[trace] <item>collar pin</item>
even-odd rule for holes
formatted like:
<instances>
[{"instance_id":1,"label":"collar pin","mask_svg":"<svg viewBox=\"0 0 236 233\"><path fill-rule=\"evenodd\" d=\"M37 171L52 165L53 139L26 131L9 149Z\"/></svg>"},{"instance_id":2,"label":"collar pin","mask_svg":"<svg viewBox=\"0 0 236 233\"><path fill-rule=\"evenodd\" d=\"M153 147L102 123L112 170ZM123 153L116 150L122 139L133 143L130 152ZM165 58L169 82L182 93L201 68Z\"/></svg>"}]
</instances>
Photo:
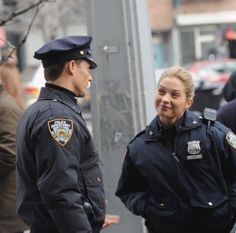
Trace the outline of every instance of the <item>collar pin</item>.
<instances>
[{"instance_id":1,"label":"collar pin","mask_svg":"<svg viewBox=\"0 0 236 233\"><path fill-rule=\"evenodd\" d=\"M150 130L149 133L150 137L151 136L155 133L154 132Z\"/></svg>"}]
</instances>

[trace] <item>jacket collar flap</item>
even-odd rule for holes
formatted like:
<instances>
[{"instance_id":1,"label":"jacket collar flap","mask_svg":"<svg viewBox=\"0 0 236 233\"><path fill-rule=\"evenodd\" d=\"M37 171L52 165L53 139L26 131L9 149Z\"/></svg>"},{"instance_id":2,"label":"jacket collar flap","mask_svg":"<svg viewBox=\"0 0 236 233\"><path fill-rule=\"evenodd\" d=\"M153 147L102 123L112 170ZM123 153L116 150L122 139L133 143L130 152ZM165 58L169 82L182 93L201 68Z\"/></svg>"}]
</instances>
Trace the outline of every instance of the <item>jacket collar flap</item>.
<instances>
[{"instance_id":1,"label":"jacket collar flap","mask_svg":"<svg viewBox=\"0 0 236 233\"><path fill-rule=\"evenodd\" d=\"M178 133L196 128L200 127L200 118L193 114L191 111L187 110L186 111L183 116L183 118L175 124L176 129L177 133ZM161 122L160 121L158 116L156 116L147 127L146 130L146 141L155 141L159 139L165 135L163 135L164 129L164 128Z\"/></svg>"}]
</instances>

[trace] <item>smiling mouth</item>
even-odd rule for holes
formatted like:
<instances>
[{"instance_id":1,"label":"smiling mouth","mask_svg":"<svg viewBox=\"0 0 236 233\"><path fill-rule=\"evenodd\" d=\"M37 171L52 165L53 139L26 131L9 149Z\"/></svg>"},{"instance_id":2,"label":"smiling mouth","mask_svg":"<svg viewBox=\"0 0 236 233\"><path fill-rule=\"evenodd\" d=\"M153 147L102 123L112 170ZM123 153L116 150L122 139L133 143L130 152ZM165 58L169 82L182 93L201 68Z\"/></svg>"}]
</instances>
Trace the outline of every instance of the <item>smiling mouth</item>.
<instances>
[{"instance_id":1,"label":"smiling mouth","mask_svg":"<svg viewBox=\"0 0 236 233\"><path fill-rule=\"evenodd\" d=\"M167 110L172 109L170 107L163 105L159 107L163 110Z\"/></svg>"}]
</instances>

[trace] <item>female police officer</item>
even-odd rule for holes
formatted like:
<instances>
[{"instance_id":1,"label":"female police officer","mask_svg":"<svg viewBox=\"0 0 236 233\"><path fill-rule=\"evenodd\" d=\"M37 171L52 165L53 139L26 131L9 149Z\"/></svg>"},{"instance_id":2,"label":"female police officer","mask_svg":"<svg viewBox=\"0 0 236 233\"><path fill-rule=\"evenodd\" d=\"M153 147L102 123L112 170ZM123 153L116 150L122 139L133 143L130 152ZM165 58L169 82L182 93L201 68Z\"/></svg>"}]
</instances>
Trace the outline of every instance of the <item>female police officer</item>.
<instances>
[{"instance_id":1,"label":"female police officer","mask_svg":"<svg viewBox=\"0 0 236 233\"><path fill-rule=\"evenodd\" d=\"M178 67L171 67L162 74L158 83L155 104L158 114L146 129L142 131L129 143L126 154L121 175L116 193L132 213L142 216L150 233L228 233L233 226L236 206L236 136L217 121L208 129L205 122L188 110L193 101L194 93L194 84L190 74L185 69ZM227 173L224 174L225 178L219 176L218 165L221 161L215 161L211 140L207 131L212 132L219 151L227 160L221 166L227 166ZM222 185L224 179L228 186L226 190Z\"/></svg>"},{"instance_id":2,"label":"female police officer","mask_svg":"<svg viewBox=\"0 0 236 233\"><path fill-rule=\"evenodd\" d=\"M30 227L31 233L98 233L103 226L105 215L105 203L102 176L99 164L99 157L94 147L92 138L83 119L75 98L85 96L87 87L92 79L88 69L96 68L96 64L93 60L90 51L91 36L68 36L51 41L35 52L35 59L42 60L46 82L46 86L41 89L39 99L24 112L20 119L17 134L17 210L19 215Z\"/></svg>"}]
</instances>

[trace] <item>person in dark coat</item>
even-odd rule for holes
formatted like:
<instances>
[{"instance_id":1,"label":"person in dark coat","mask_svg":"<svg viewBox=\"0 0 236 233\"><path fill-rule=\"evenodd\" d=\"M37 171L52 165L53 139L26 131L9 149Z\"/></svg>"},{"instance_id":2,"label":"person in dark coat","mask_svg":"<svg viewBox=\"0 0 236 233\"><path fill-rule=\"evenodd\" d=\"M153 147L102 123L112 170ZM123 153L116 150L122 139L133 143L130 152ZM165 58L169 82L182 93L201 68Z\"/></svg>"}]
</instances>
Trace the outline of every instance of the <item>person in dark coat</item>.
<instances>
[{"instance_id":1,"label":"person in dark coat","mask_svg":"<svg viewBox=\"0 0 236 233\"><path fill-rule=\"evenodd\" d=\"M236 133L236 88L236 71L234 71L230 76L228 81L225 85L222 91L224 99L228 102L220 107L218 110L217 119L219 121L223 124L229 128L235 133Z\"/></svg>"},{"instance_id":2,"label":"person in dark coat","mask_svg":"<svg viewBox=\"0 0 236 233\"><path fill-rule=\"evenodd\" d=\"M223 88L222 92L224 99L228 102L229 102L236 98L236 71L232 72L229 78L229 80L228 80Z\"/></svg>"},{"instance_id":3,"label":"person in dark coat","mask_svg":"<svg viewBox=\"0 0 236 233\"><path fill-rule=\"evenodd\" d=\"M51 41L36 51L34 57L42 61L46 83L41 90L38 100L27 109L21 117L18 125L17 136L17 213L30 227L30 233L98 233L104 224L105 214L105 202L102 173L100 167L100 160L97 151L94 146L92 138L77 104L76 98L85 96L87 89L92 79L88 69L93 69L97 66L92 57L90 49L91 36L68 36Z\"/></svg>"},{"instance_id":4,"label":"person in dark coat","mask_svg":"<svg viewBox=\"0 0 236 233\"><path fill-rule=\"evenodd\" d=\"M171 67L162 74L158 83L155 101L155 106L158 114L146 128L139 133L128 145L116 194L132 213L143 217L149 233L229 233L234 224L236 213L236 136L232 131L216 121L209 125L207 120L199 117L189 110L194 98L194 82L189 72L180 67ZM222 156L219 163L215 154L215 145Z\"/></svg>"},{"instance_id":5,"label":"person in dark coat","mask_svg":"<svg viewBox=\"0 0 236 233\"><path fill-rule=\"evenodd\" d=\"M229 128L235 133L236 133L236 99L233 100L221 106L218 111L217 116L217 120Z\"/></svg>"},{"instance_id":6,"label":"person in dark coat","mask_svg":"<svg viewBox=\"0 0 236 233\"><path fill-rule=\"evenodd\" d=\"M16 154L16 131L17 125L21 111L12 96L11 96L5 91L2 83L0 81L0 146L0 208L0 233L19 233L29 228L21 220L17 215L16 210L16 174L15 170Z\"/></svg>"}]
</instances>

